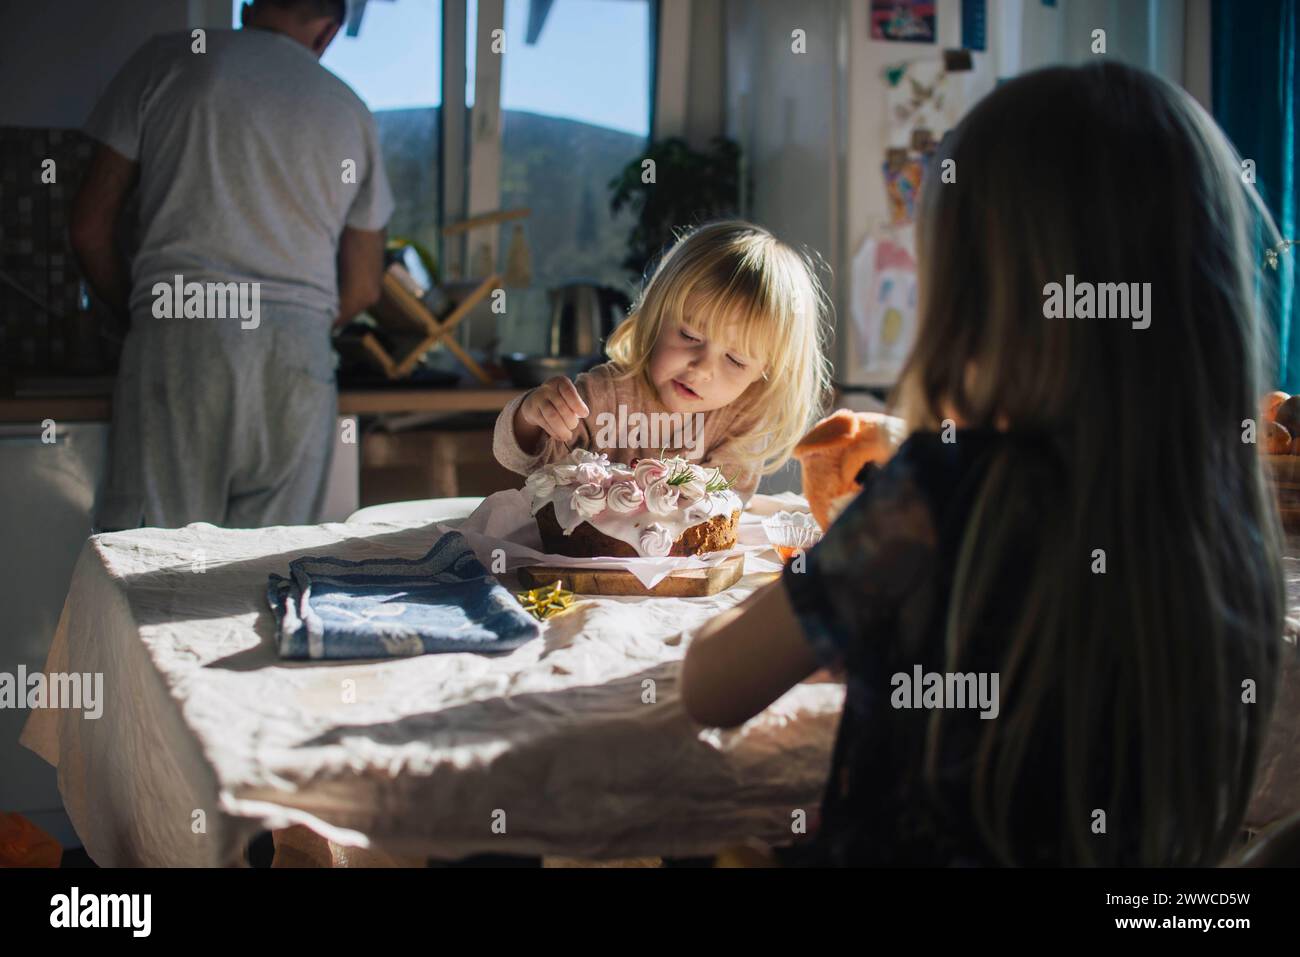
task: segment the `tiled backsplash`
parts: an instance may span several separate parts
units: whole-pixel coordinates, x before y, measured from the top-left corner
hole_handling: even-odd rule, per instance
[[[94,373],[105,366],[93,325],[78,317],[80,275],[70,248],[68,229],[72,200],[91,157],[93,142],[78,131],[0,127],[0,270],[50,307],[55,316],[47,314],[7,284],[0,280],[0,370],[17,375]],[[55,183],[42,182],[43,163],[53,159]]]

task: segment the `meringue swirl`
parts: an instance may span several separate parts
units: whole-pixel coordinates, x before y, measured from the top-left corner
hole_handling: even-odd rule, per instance
[[[610,471],[608,467],[598,462],[586,462],[577,465],[575,480],[580,484],[594,484],[603,485],[610,479]]]
[[[587,483],[577,486],[573,491],[570,504],[574,512],[586,519],[593,517],[606,509],[606,490],[600,485],[593,483]]]
[[[642,488],[647,488],[655,482],[667,477],[667,468],[664,463],[659,460],[651,458],[643,458],[638,461],[634,469],[635,480]]]
[[[673,536],[664,525],[657,523],[650,523],[642,532],[639,539],[640,551],[645,556],[660,557],[668,555],[672,548],[673,542]]]
[[[680,493],[677,487],[669,485],[666,480],[660,479],[647,486],[645,490],[645,502],[647,510],[656,515],[667,516],[672,514],[676,510]]]
[[[609,486],[607,496],[607,506],[611,511],[623,514],[631,514],[641,509],[644,503],[644,494],[641,488],[633,481],[622,480],[614,482]]]

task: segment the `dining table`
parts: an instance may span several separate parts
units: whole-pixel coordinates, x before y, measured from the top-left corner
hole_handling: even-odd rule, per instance
[[[247,866],[249,843],[268,830],[274,836],[277,861],[327,866],[406,865],[517,858],[592,862],[704,858],[741,843],[789,844],[811,825],[824,788],[844,696],[843,685],[822,673],[792,689],[737,729],[702,728],[685,713],[679,695],[680,662],[700,626],[775,579],[780,560],[769,548],[733,585],[713,595],[685,598],[582,595],[568,610],[541,623],[539,636],[504,654],[444,653],[372,660],[284,660],[277,653],[274,618],[265,598],[268,577],[304,555],[346,559],[419,558],[449,530],[463,529],[483,499],[458,497],[364,508],[340,524],[231,530],[200,523],[169,530],[148,528],[91,536],[78,559],[44,671],[103,680],[100,706],[33,709],[20,741],[55,766],[65,809],[89,856],[100,866]],[[1257,831],[1300,810],[1300,539],[1292,536],[1284,557],[1289,610],[1275,703],[1245,824]],[[742,535],[777,507],[807,507],[788,492],[782,500],[756,495],[740,522]],[[474,551],[488,565],[491,540],[480,537]],[[516,588],[513,570],[501,580]]]
[[[746,841],[787,844],[806,829],[821,798],[844,695],[843,685],[826,677],[797,685],[761,713],[734,730],[701,727],[685,713],[679,695],[679,669],[694,630],[776,578],[777,555],[717,594],[685,598],[580,595],[571,608],[540,623],[540,636],[502,654],[446,653],[368,660],[284,660],[277,653],[274,618],[266,599],[267,578],[305,555],[352,560],[423,556],[442,535],[461,526],[481,500],[461,497],[363,509],[344,523],[232,530],[201,523],[174,529],[147,528],[90,536],[79,556],[44,671],[102,677],[102,713],[67,707],[33,710],[21,742],[55,766],[65,809],[88,854],[100,866],[246,866],[250,842],[269,830],[286,856],[327,864],[457,862],[485,855],[593,861],[698,858]]]

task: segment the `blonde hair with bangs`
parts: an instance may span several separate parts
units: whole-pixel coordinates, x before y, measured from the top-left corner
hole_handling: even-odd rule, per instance
[[[637,377],[653,391],[649,376],[650,356],[666,319],[676,320],[686,315],[690,301],[690,326],[708,339],[724,326],[730,344],[763,364],[764,374],[735,402],[752,411],[754,421],[748,437],[738,436],[743,452],[761,461],[761,474],[772,474],[786,463],[799,440],[824,411],[830,391],[830,366],[825,354],[828,302],[811,259],[758,226],[737,219],[704,224],[682,235],[660,260],[629,315],[608,340],[607,351],[625,379]]]

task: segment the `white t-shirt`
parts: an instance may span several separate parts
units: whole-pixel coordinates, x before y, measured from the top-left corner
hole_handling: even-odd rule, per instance
[[[132,266],[132,312],[149,309],[155,282],[172,283],[178,273],[187,282],[261,282],[261,301],[291,303],[333,316],[338,312],[337,249],[343,227],[377,231],[385,226],[394,209],[373,116],[349,86],[323,67],[309,50],[285,36],[265,30],[207,30],[205,53],[194,53],[191,33],[161,34],[144,45],[119,72],[88,119],[84,132],[139,165],[140,248]]]

